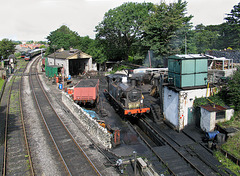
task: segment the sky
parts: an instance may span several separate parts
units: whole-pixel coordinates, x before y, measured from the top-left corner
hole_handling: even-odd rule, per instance
[[[39,41],[44,41],[49,34],[63,25],[68,26],[72,31],[76,31],[81,36],[88,36],[93,39],[95,38],[95,28],[103,19],[105,13],[109,10],[119,6],[125,2],[136,2],[140,3],[145,2],[151,2],[158,5],[162,1],[168,3],[177,2],[177,0],[0,0],[0,40],[7,38],[13,40],[17,40],[26,41],[30,40]],[[191,21],[194,26],[198,24],[209,25],[214,25],[223,23],[227,13],[230,13],[233,6],[238,4],[240,0],[185,0],[188,2],[187,9],[187,13],[194,16]]]

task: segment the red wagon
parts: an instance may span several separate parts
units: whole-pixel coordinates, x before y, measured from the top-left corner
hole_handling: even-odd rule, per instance
[[[98,102],[99,96],[99,80],[97,79],[81,79],[74,88],[73,99],[76,103],[83,104],[85,105],[87,103],[94,104]]]

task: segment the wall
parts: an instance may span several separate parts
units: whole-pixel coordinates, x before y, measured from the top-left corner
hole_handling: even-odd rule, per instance
[[[93,120],[87,113],[83,111],[81,107],[74,103],[74,102],[70,96],[64,92],[62,92],[62,100],[63,102],[77,119],[78,119],[87,131],[92,135],[97,137],[99,143],[100,143],[105,147],[110,148],[112,147],[111,140],[111,136],[106,129],[99,125],[96,120]]]
[[[227,109],[226,112],[226,118],[224,119],[229,120],[231,119],[231,118],[234,114],[234,109]]]
[[[175,126],[178,130],[182,130],[187,124],[188,126],[188,108],[193,108],[193,103],[195,99],[195,98],[206,97],[207,90],[207,88],[190,90],[182,90],[178,92],[176,91],[170,90],[166,85],[164,88],[164,95],[163,110],[165,118]],[[210,88],[208,91],[208,95],[207,96],[209,96],[210,92]]]
[[[64,59],[55,59],[55,65],[63,66],[64,68],[64,72],[65,76],[68,76],[69,75],[69,71],[68,60]],[[54,65],[54,58],[48,58],[48,64],[50,65]]]
[[[207,132],[212,131],[216,128],[215,127],[216,123],[221,122],[227,121],[230,120],[234,113],[234,110],[232,109],[227,109],[225,112],[225,119],[222,119],[216,120],[216,112],[210,112],[203,108],[201,108],[201,120],[200,125],[202,130]]]
[[[179,130],[181,130],[185,127],[184,126],[188,125],[188,110],[189,108],[193,108],[193,104],[195,99],[197,98],[206,97],[207,89],[208,88],[203,88],[203,89],[185,90],[179,92],[179,117]],[[209,88],[207,98],[210,94],[210,90]]]
[[[213,131],[215,127],[215,120],[216,112],[210,112],[208,111],[203,108],[201,108],[201,115],[200,126],[203,131],[208,132]]]
[[[178,97],[178,93],[172,90],[168,89],[169,88],[165,86],[164,88],[163,103],[163,113],[165,118],[175,126],[177,127],[178,125],[178,101],[179,101]]]

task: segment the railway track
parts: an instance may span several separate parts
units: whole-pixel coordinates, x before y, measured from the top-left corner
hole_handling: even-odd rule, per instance
[[[30,69],[30,73],[29,79],[32,91],[38,108],[50,137],[53,142],[56,149],[68,175],[101,175],[101,173],[83,150],[81,146],[77,143],[70,132],[64,124],[61,119],[54,110],[54,109],[39,79],[37,69],[37,59],[35,61]]]
[[[224,176],[228,174],[219,169],[216,165],[212,165],[209,160],[213,157],[204,157],[204,151],[200,145],[183,137],[182,138],[183,142],[185,139],[187,144],[186,146],[180,144],[170,137],[171,134],[167,134],[156,128],[154,124],[142,118],[141,118],[138,123],[139,128],[135,128],[140,136],[143,140],[150,148],[154,154],[158,157],[160,161],[164,163],[168,170],[171,175],[222,175]],[[154,144],[145,139],[143,134],[147,133],[148,136],[152,136],[151,140],[154,135]],[[194,151],[198,149],[198,152]]]
[[[15,72],[10,81],[10,85],[6,89],[7,93],[4,101],[8,102],[6,105],[5,122],[4,151],[3,160],[2,175],[34,175],[34,172],[32,163],[30,149],[29,151],[27,136],[25,128],[22,110],[21,95],[21,86],[23,74],[27,65],[25,62],[20,68],[20,69]]]

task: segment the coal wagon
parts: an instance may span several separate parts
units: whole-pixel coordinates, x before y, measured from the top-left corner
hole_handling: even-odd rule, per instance
[[[99,98],[99,79],[83,79],[79,81],[74,88],[73,99],[76,103],[85,105],[87,103],[93,105],[94,105],[98,102]]]

